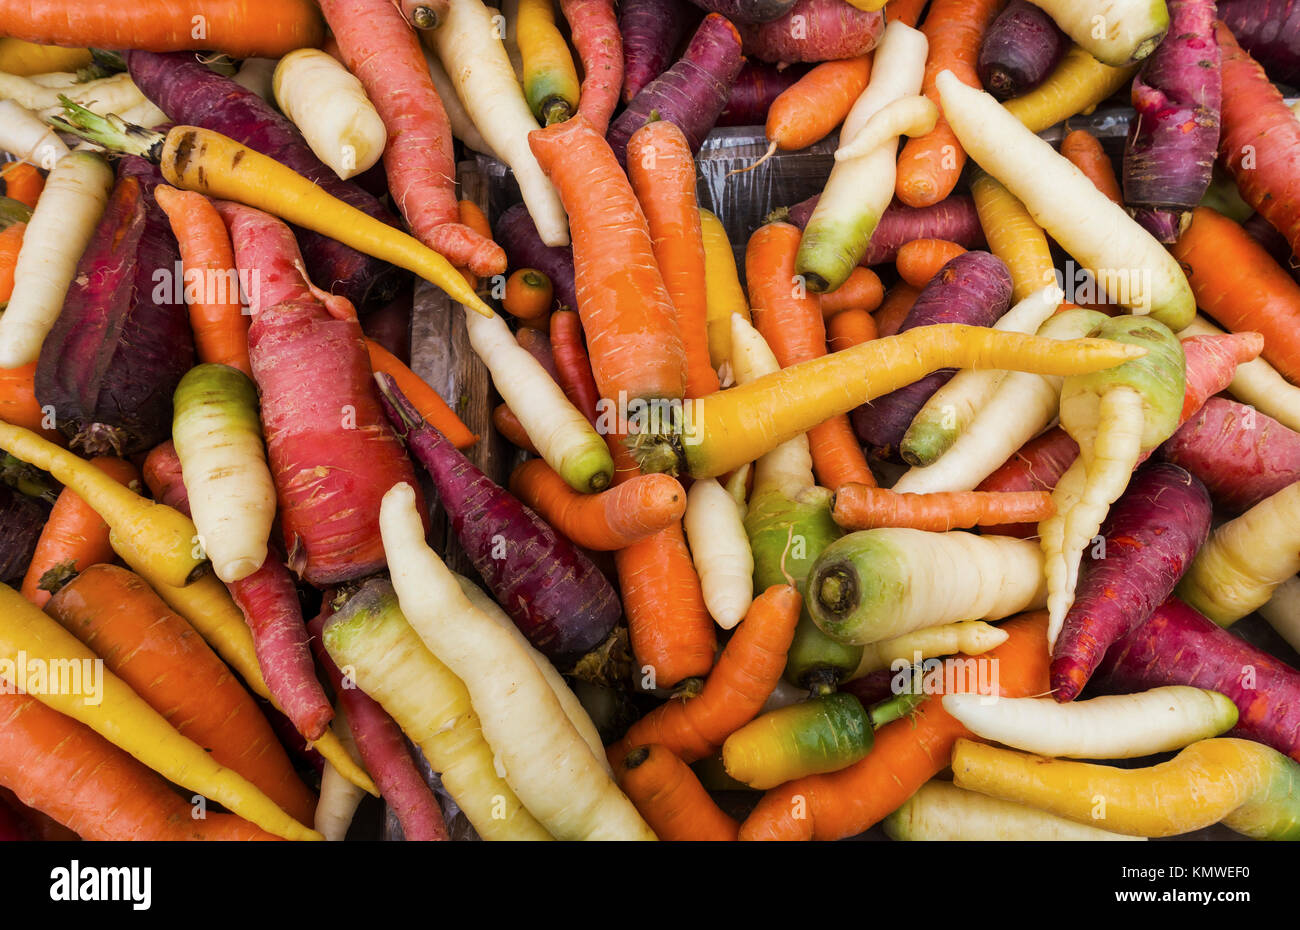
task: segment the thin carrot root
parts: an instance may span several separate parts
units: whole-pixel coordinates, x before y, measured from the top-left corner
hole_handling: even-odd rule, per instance
[[[940,532],[979,525],[1040,521],[1055,512],[1050,493],[1043,491],[1013,492],[990,492],[970,491],[911,494],[848,483],[836,490],[832,512],[835,522],[844,529],[853,531],[893,526]]]
[[[772,141],[766,153],[747,166],[729,171],[726,176],[730,177],[734,175],[743,174],[755,170],[774,156],[779,146],[778,142]]]

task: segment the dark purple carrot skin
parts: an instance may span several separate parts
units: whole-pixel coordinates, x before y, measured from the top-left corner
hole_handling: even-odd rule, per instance
[[[854,695],[866,707],[895,696],[894,685],[899,672],[889,669],[880,669],[842,683],[837,690]]]
[[[1214,34],[1215,6],[1213,0],[1168,0],[1170,26],[1167,35],[1143,65],[1132,86],[1131,99],[1137,114],[1130,127],[1123,160],[1123,191],[1126,206],[1183,212],[1197,207],[1210,182],[1219,142],[1221,92],[1219,48]]]
[[[551,281],[554,294],[554,310],[576,310],[577,303],[572,251],[570,247],[548,246],[542,240],[524,204],[516,204],[505,211],[493,227],[494,236],[505,251],[510,269],[533,268],[546,274]]]
[[[736,23],[763,23],[775,20],[787,14],[795,4],[795,0],[690,0],[698,7],[704,10],[722,15]]]
[[[976,70],[985,89],[998,100],[1006,100],[1024,93],[1040,84],[1055,67],[1069,46],[1069,40],[1047,13],[1025,0],[1012,0],[991,24],[980,50]]]
[[[619,598],[601,571],[583,551],[569,543],[538,515],[492,481],[421,417],[388,376],[381,374],[375,376],[389,420],[430,475],[459,542],[494,597],[533,646],[562,668],[603,642],[622,614]]]
[[[808,70],[806,66],[800,65],[781,67],[763,62],[751,61],[746,62],[732,87],[726,108],[718,119],[717,126],[761,126],[765,124],[770,106],[777,97],[800,79]]]
[[[1244,230],[1300,283],[1300,265],[1293,255],[1291,247],[1284,237],[1262,214],[1253,213],[1241,224]]]
[[[1300,3],[1295,0],[1218,0],[1218,18],[1226,24],[1243,48],[1264,67],[1272,80],[1296,86],[1300,83]]]
[[[1184,468],[1205,483],[1215,503],[1230,511],[1243,512],[1300,479],[1300,434],[1253,408],[1222,397],[1213,397],[1160,447],[1159,456]]]
[[[316,749],[310,746],[291,721],[267,700],[257,697],[258,706],[267,718],[278,739],[290,756],[303,766],[317,773],[317,782],[324,769],[325,759]]]
[[[344,181],[318,160],[294,125],[260,97],[200,63],[193,53],[159,54],[133,50],[126,55],[129,72],[140,91],[177,123],[199,126],[219,132],[294,169],[333,196],[393,226],[401,224],[376,198],[354,183]],[[308,271],[317,287],[347,297],[361,311],[386,302],[395,292],[403,276],[397,269],[318,233],[295,228]]]
[[[885,17],[882,11],[870,12],[860,10],[843,0],[799,0],[781,17],[758,25],[740,24],[745,54],[768,62],[815,62],[860,56],[874,49],[884,31]]]
[[[193,338],[182,294],[176,292],[182,281],[179,250],[165,215],[153,200],[152,191],[161,178],[152,164],[133,155],[119,161],[118,180],[107,209],[83,255],[60,314],[43,345],[35,376],[35,394],[40,404],[53,406],[56,424],[75,450],[87,455],[131,455],[157,445],[170,434],[173,391],[194,360]]]
[[[1145,208],[1137,208],[1132,211],[1133,218],[1145,229],[1160,242],[1167,245],[1175,242],[1180,234],[1184,217],[1189,217],[1188,213]]]
[[[1166,601],[1143,622],[1111,647],[1094,675],[1093,682],[1105,692],[1127,694],[1169,685],[1182,685],[1217,691],[1231,699],[1239,711],[1238,723],[1230,735],[1258,741],[1300,761],[1300,711],[1294,697],[1300,693],[1300,672],[1220,627],[1175,597]]]
[[[954,242],[969,249],[983,248],[986,240],[971,196],[955,194],[930,207],[913,208],[894,200],[885,211],[872,235],[867,251],[860,264],[868,266],[894,262],[900,247],[913,239],[939,238]],[[801,228],[806,226],[821,195],[815,195],[788,208],[788,222]]]
[[[366,336],[380,344],[405,364],[410,364],[411,341],[411,324],[413,309],[413,288],[405,285],[394,298],[382,307],[371,312],[362,319],[362,329]]]
[[[671,64],[673,54],[694,18],[692,9],[682,0],[623,0],[619,7],[618,16],[619,27],[623,38],[624,72],[623,103],[629,103],[648,84],[662,74]]]
[[[1209,534],[1212,511],[1210,497],[1204,485],[1186,470],[1170,463],[1160,463],[1139,469],[1101,527],[1102,545],[1090,547],[1082,560],[1076,595],[1054,647],[1049,675],[1056,701],[1067,702],[1078,696],[1111,645],[1147,618],[1169,596]]]
[[[977,326],[991,326],[1009,309],[1012,293],[1012,280],[1006,265],[990,252],[968,251],[951,259],[922,290],[899,328],[899,333],[921,326],[943,323],[959,323]],[[852,422],[859,439],[881,458],[893,457],[909,425],[927,399],[955,374],[956,369],[944,369],[853,410]]]
[[[355,682],[344,682],[342,673],[324,647],[321,634],[325,623],[333,615],[332,598],[327,595],[320,614],[307,625],[312,651],[339,699],[361,761],[379,789],[382,797],[399,820],[405,839],[416,841],[443,841],[448,839],[448,832],[437,800],[421,774],[399,727],[381,705],[358,688]],[[392,591],[391,583],[384,579],[370,579],[353,596],[369,589],[371,595]]]
[[[717,14],[709,14],[695,32],[683,56],[666,71],[643,88],[611,125],[606,137],[620,164],[625,166],[627,144],[633,133],[655,117],[674,123],[683,131],[693,152],[697,152],[726,106],[730,91],[743,63],[740,36],[728,20]]]
[[[0,482],[0,526],[3,530],[0,534],[0,582],[8,583],[21,581],[29,566],[42,530],[48,518],[51,507],[49,503],[15,490],[6,484]]]

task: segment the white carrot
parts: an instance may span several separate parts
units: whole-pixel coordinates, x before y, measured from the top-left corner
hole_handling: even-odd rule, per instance
[[[464,104],[460,99],[458,90],[444,69],[435,52],[426,45],[422,48],[432,81],[447,113],[452,129],[453,135],[474,151],[496,158],[495,153],[479,132]]]
[[[14,101],[26,109],[62,114],[60,96],[64,95],[100,115],[118,113],[135,105],[146,98],[125,72],[108,77],[66,86],[44,86],[30,79],[0,72],[0,96]]]
[[[0,148],[21,160],[47,170],[52,170],[59,161],[69,154],[69,150],[51,126],[44,123],[33,113],[11,100],[0,99]]]
[[[881,147],[889,147],[891,152],[899,137],[905,135],[912,137],[926,134],[933,130],[938,118],[938,109],[929,98],[919,95],[909,95],[890,102],[873,114],[848,142],[840,146],[834,154],[836,163],[866,156]]]
[[[1030,0],[1049,14],[1061,30],[1100,61],[1113,67],[1127,65],[1149,56],[1159,44],[1169,27],[1169,14],[1165,0]]]
[[[703,597],[710,614],[722,629],[732,629],[744,618],[753,599],[753,558],[741,513],[734,500],[715,478],[697,480],[691,485],[683,524],[695,567],[700,579]]]
[[[314,816],[314,828],[328,841],[340,842],[345,839],[357,809],[366,792],[342,776],[327,759],[322,773],[320,793]],[[361,762],[343,708],[336,705],[331,726],[340,742],[359,766]]]
[[[917,660],[956,654],[977,655],[994,649],[1007,639],[1009,634],[999,628],[983,621],[965,620],[923,629],[863,646],[863,656],[857,668],[849,677],[858,678],[875,671],[892,668],[899,660],[916,665]]]
[[[1268,602],[1259,608],[1259,612],[1273,628],[1293,649],[1300,650],[1300,577],[1291,577],[1277,586],[1274,590]]]
[[[232,79],[238,84],[255,93],[264,100],[274,103],[275,97],[273,88],[274,74],[278,63],[276,59],[254,57],[243,60],[238,70]]]
[[[383,154],[387,138],[384,122],[368,98],[360,81],[330,55],[317,49],[299,49],[283,57],[275,68],[272,86],[275,99],[286,116],[295,123],[314,153],[342,179],[350,178],[371,168]]]

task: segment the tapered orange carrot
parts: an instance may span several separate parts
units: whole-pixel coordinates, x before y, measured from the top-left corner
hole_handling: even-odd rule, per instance
[[[896,259],[896,268],[901,278],[908,284],[916,288],[923,288],[939,271],[950,260],[967,250],[957,243],[941,239],[918,239],[909,242],[900,247]]]
[[[593,423],[597,424],[599,395],[592,373],[578,314],[571,310],[556,311],[549,319],[549,326],[552,354],[556,368],[557,380],[569,401]]]
[[[887,292],[880,307],[873,315],[877,325],[878,335],[882,338],[895,335],[921,291],[901,281]]]
[[[884,296],[884,289],[879,277],[873,270],[859,265],[850,275],[843,285],[833,291],[822,294],[820,299],[823,316],[829,321],[835,315],[843,311],[854,309],[870,312],[879,308]]]
[[[418,410],[423,418],[437,429],[457,448],[464,449],[474,444],[478,438],[460,419],[436,391],[399,359],[377,342],[367,337],[366,344],[372,370],[390,375],[403,393]]]
[[[896,492],[875,487],[847,484],[836,490],[831,515],[839,526],[849,531],[864,530],[880,527],[904,527],[935,532],[976,526],[1041,521],[1055,513],[1050,493],[1043,491],[1009,492],[1004,493],[971,491],[916,494]]]
[[[833,352],[866,342],[878,337],[877,325],[871,314],[864,309],[852,309],[836,314],[827,323],[827,339],[828,349]]]
[[[620,786],[661,841],[735,841],[738,833],[738,823],[718,807],[692,771],[684,762],[663,746],[652,745],[634,748],[625,758],[616,772]]]
[[[825,62],[816,66],[791,87],[781,93],[769,107],[765,130],[774,152],[776,148],[791,150],[807,148],[828,135],[842,122],[867,85],[871,69],[871,57],[867,55],[854,58]]]
[[[1122,194],[1111,160],[1102,147],[1098,139],[1086,130],[1079,129],[1071,132],[1065,136],[1060,145],[1060,154],[1082,171],[1102,193],[1114,202],[1122,204]]]

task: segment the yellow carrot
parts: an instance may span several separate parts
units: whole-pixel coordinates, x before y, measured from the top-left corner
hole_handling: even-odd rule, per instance
[[[750,315],[746,294],[740,283],[734,252],[725,228],[717,216],[706,210],[700,209],[701,224],[705,253],[707,321],[707,335],[711,363],[716,369],[731,358],[731,315],[736,312],[748,323]]]
[[[971,189],[977,212],[991,252],[1007,265],[1013,281],[1013,300],[1019,301],[1056,280],[1056,273],[1046,235],[1021,202],[998,181],[982,171],[977,170]]]
[[[1004,106],[1033,132],[1040,132],[1075,115],[1087,113],[1130,81],[1137,69],[1137,65],[1114,67],[1101,63],[1078,45],[1073,45],[1045,81],[1032,91],[1006,102]]]

